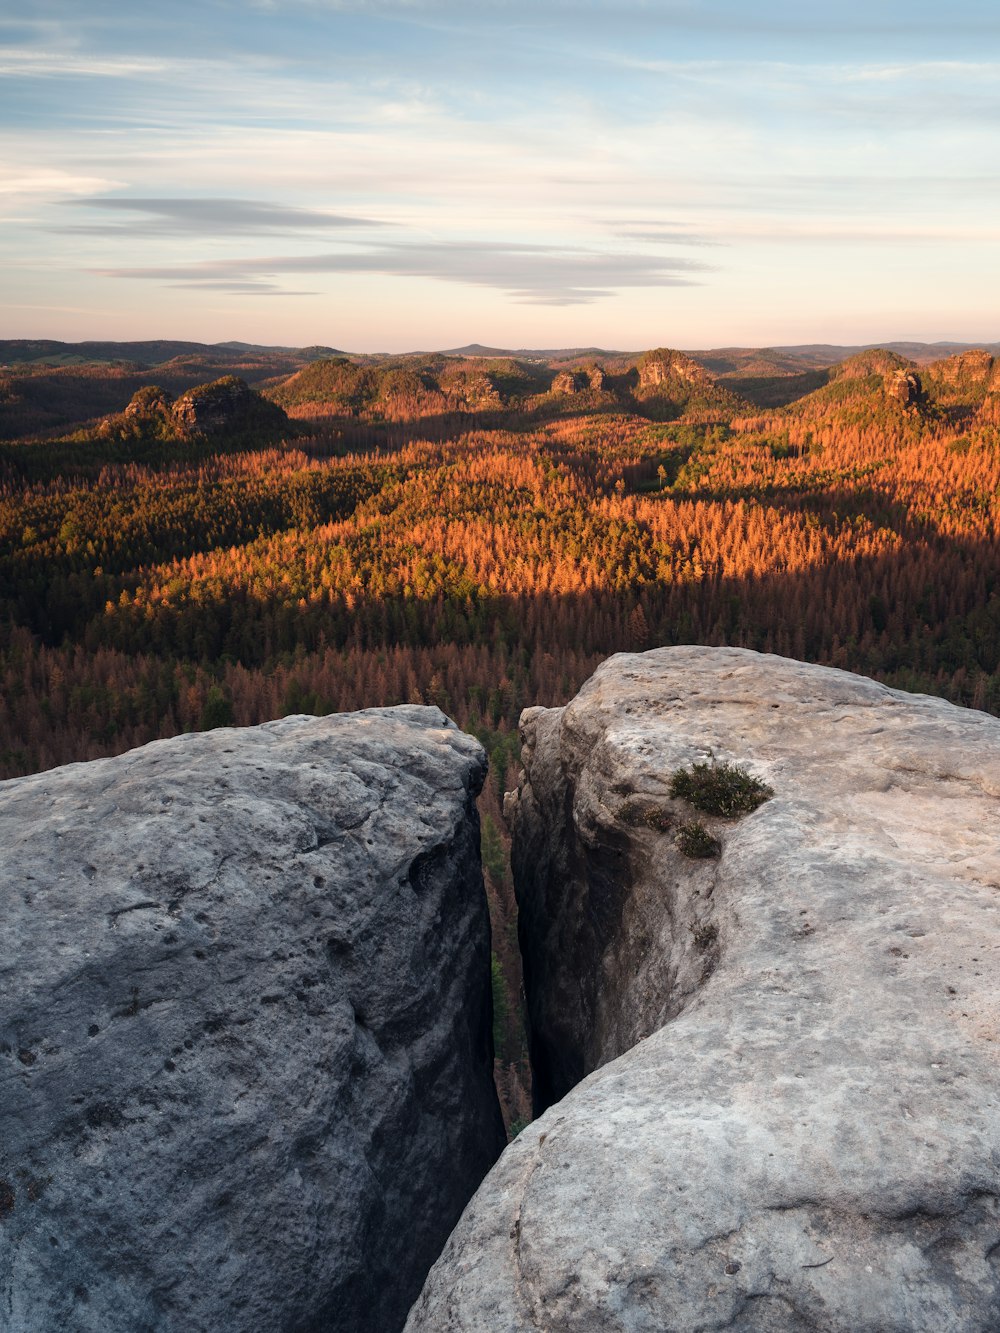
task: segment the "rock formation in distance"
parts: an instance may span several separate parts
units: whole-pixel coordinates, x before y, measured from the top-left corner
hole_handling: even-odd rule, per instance
[[[166,390],[156,385],[145,386],[133,395],[120,418],[105,418],[104,429],[111,432],[121,424],[140,430],[144,428],[182,437],[203,436],[216,437],[246,433],[262,435],[280,433],[289,428],[289,421],[283,409],[250,387],[239,376],[227,375],[217,380],[188,389],[172,402]]]

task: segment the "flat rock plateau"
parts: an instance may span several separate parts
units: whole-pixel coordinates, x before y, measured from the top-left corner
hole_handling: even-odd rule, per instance
[[[433,708],[403,707],[177,737],[116,758],[75,765],[0,784],[0,1326],[8,1333],[299,1333],[398,1329],[460,1211],[505,1142],[492,1077],[488,920],[479,861],[475,798],[486,772],[483,750]]]
[[[815,1330],[837,1333],[997,1333],[1000,1317],[1000,720],[932,698],[905,694],[853,675],[735,649],[675,648],[610,658],[565,710],[529,710],[522,719],[525,775],[510,804],[533,1052],[541,1114],[508,1148],[463,1215],[406,1323],[408,1333],[554,1333]],[[740,765],[774,789],[770,799],[737,819],[699,814],[672,792],[672,775],[697,763]],[[722,854],[697,860],[682,854],[684,827],[698,821]]]

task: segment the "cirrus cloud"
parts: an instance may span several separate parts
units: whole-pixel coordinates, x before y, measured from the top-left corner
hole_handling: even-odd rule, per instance
[[[55,229],[65,234],[146,236],[187,234],[206,235],[252,234],[270,235],[304,231],[328,231],[333,229],[386,226],[377,220],[250,199],[201,197],[91,197],[67,202],[72,207],[83,207],[118,215],[137,214],[120,222],[71,224]]]
[[[279,255],[206,261],[182,265],[98,269],[102,276],[160,281],[188,286],[239,284],[240,290],[273,290],[273,279],[284,274],[371,274],[400,278],[419,278],[484,286],[504,291],[519,303],[558,306],[588,304],[626,288],[660,288],[698,285],[701,275],[712,271],[708,264],[688,258],[520,243],[443,241],[386,244],[361,250],[305,255]]]

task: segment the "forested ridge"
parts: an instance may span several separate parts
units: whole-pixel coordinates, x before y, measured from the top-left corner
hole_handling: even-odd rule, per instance
[[[1000,373],[988,353],[967,353],[918,371],[893,353],[864,353],[839,367],[809,371],[811,391],[795,397],[803,378],[766,375],[717,379],[687,358],[662,350],[628,362],[550,367],[501,362],[406,359],[376,367],[323,359],[265,389],[293,418],[278,435],[171,433],[168,416],[124,416],[49,439],[18,439],[0,446],[0,776],[116,752],[188,729],[413,701],[435,703],[483,740],[492,761],[483,807],[488,876],[501,935],[514,915],[498,804],[517,776],[517,718],[524,705],[564,703],[609,652],[675,643],[735,644],[833,665],[1000,713]],[[521,1057],[510,989],[500,986],[499,1045],[515,1084]],[[497,941],[502,976],[510,982],[516,951],[509,937]],[[515,1086],[507,1110],[516,1118],[523,1099]]]

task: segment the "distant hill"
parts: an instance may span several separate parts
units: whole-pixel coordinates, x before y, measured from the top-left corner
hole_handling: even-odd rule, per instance
[[[231,364],[233,352],[261,356],[272,356],[286,360],[290,358],[302,363],[328,356],[343,355],[334,348],[315,346],[300,349],[280,346],[266,346],[234,341],[212,344],[171,340],[126,341],[87,341],[72,343],[50,340],[13,339],[0,341],[0,365],[13,366],[26,364],[56,366],[126,364],[152,368],[179,357],[202,356],[216,362],[224,360]]]
[[[452,412],[495,411],[518,404],[548,389],[552,376],[546,369],[508,356],[459,356],[443,353],[380,359],[339,356],[315,360],[266,392],[279,405],[317,415],[341,414],[389,419]]]
[[[232,340],[211,344],[182,340],[98,341],[66,342],[42,339],[0,339],[0,366],[37,365],[60,366],[123,364],[152,368],[181,357],[205,357],[215,364],[232,364],[233,354],[256,358],[274,358],[304,365],[313,361],[343,357],[377,363],[421,358],[518,359],[551,364],[598,358],[623,362],[640,354],[594,346],[544,349],[504,348],[475,343],[434,353],[378,354],[355,354],[324,345],[304,346],[264,345]],[[793,375],[833,366],[865,351],[880,348],[895,353],[921,366],[972,350],[983,349],[995,356],[1000,355],[1000,342],[982,343],[888,341],[861,345],[808,344],[755,348],[735,346],[700,350],[685,349],[685,354],[720,378],[738,376]]]
[[[315,360],[318,349],[287,350],[164,340],[141,342],[96,342],[66,343],[44,340],[0,340],[0,440],[27,436],[49,436],[67,428],[96,423],[102,417],[123,411],[135,392],[154,381],[173,394],[234,374],[251,384],[281,380]]]
[[[814,344],[756,349],[735,347],[689,352],[690,357],[713,374],[718,383],[760,408],[779,408],[804,399],[835,379],[861,377],[906,367],[927,368],[945,358],[962,353],[971,354],[975,347],[996,353],[999,344],[921,343],[896,341],[877,345],[853,346]],[[880,364],[864,360],[873,356]],[[891,356],[897,359],[890,367],[888,360]]]
[[[413,415],[527,413],[539,420],[585,411],[626,411],[660,421],[686,420],[719,421],[735,414],[753,411],[753,406],[685,353],[663,348],[637,355],[603,354],[600,359],[580,353],[560,353],[543,360],[540,355],[488,355],[490,349],[476,343],[468,356],[455,352],[394,358],[334,357],[312,362],[281,382],[266,386],[268,396],[295,415],[309,417],[350,416],[376,420],[399,420]]]
[[[738,398],[728,387],[723,385],[697,361],[685,353],[671,349],[659,348],[644,353],[635,364],[636,383],[632,389],[633,396],[646,414],[657,420],[673,420],[683,415],[692,419],[717,420],[729,417],[746,409],[749,405]]]
[[[324,345],[311,345],[303,348],[281,345],[260,345],[232,340],[210,345],[214,349],[231,349],[254,352],[264,352],[299,355],[305,358],[316,359],[327,357],[341,356],[345,354],[342,350]]]
[[[128,342],[13,339],[0,342],[0,439],[49,435],[122,411],[136,391],[153,381],[172,394],[235,374],[299,418],[354,417],[376,422],[435,417],[473,414],[485,422],[507,412],[540,420],[592,411],[637,413],[654,420],[705,422],[792,409],[800,415],[879,416],[918,406],[953,420],[993,421],[1000,413],[994,359],[1000,357],[1000,343],[980,344],[896,342],[862,347],[816,344],[753,348],[735,346],[688,352],[661,348],[639,353],[586,348],[504,350],[476,343],[444,352],[350,355],[322,345],[294,348],[231,341],[213,344],[164,339]]]
[[[1000,343],[973,343],[941,342],[929,343],[902,341],[888,341],[854,346],[843,346],[822,344],[780,347],[776,351],[815,359],[817,364],[830,365],[847,359],[865,351],[880,349],[892,352],[918,364],[927,364],[968,350],[985,349],[995,355],[1000,354]]]
[[[595,347],[559,349],[507,349],[491,347],[476,343],[472,343],[464,347],[444,350],[441,355],[452,357],[489,358],[518,358],[548,362],[570,360],[578,358],[615,357],[628,354]]]
[[[827,368],[868,350],[881,349],[893,352],[922,366],[972,349],[983,349],[1000,356],[1000,343],[964,343],[943,341],[932,343],[895,340],[884,342],[852,345],[816,344],[784,345],[762,348],[733,346],[713,349],[683,349],[685,354],[718,376],[760,374],[799,374],[806,371]],[[635,358],[639,353],[595,347],[552,349],[505,348],[471,343],[462,347],[443,350],[441,355],[459,357],[514,357],[552,362],[568,361],[580,358]]]
[[[0,364],[11,366],[25,364],[60,366],[91,364],[128,363],[140,366],[157,365],[174,357],[199,353],[207,350],[204,344],[193,342],[159,340],[136,342],[116,342],[90,341],[71,343],[52,340],[28,340],[16,339],[0,341]]]

